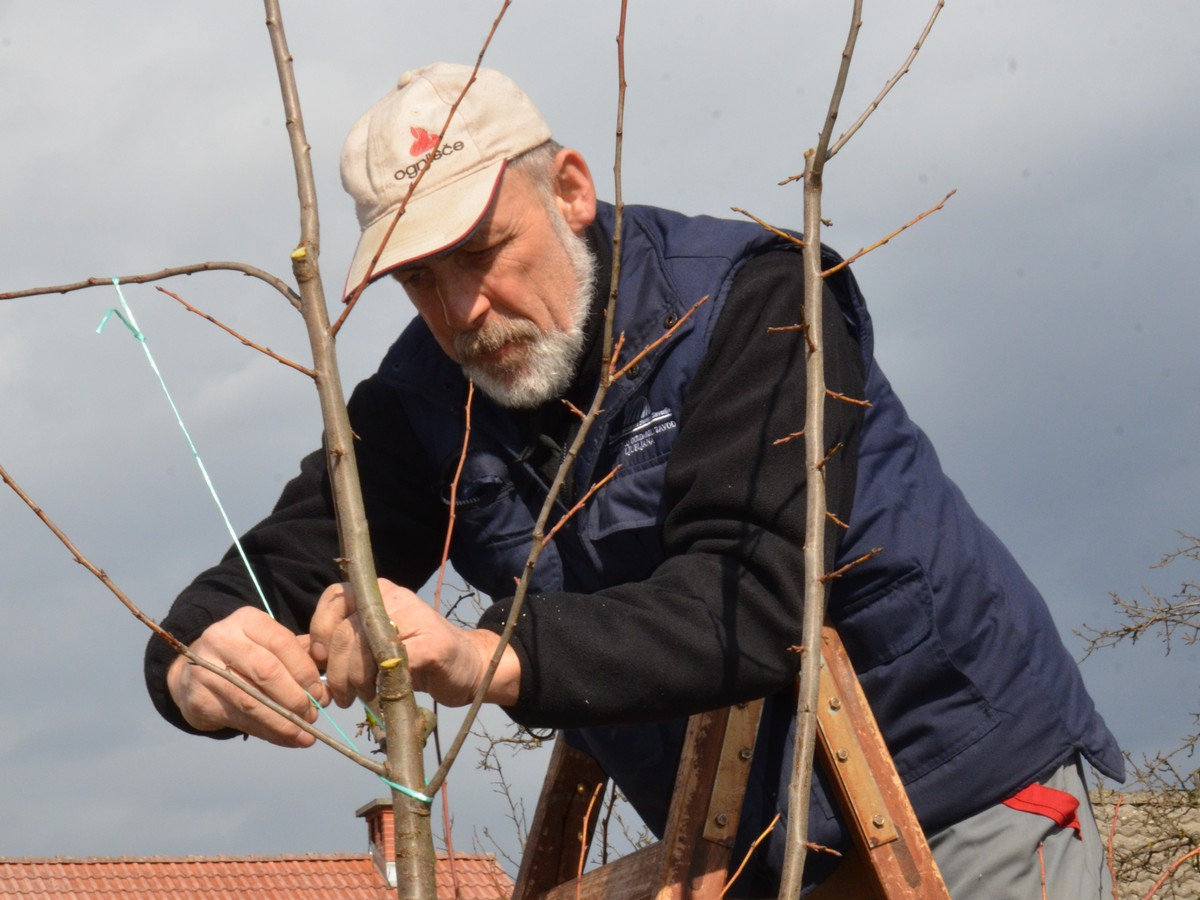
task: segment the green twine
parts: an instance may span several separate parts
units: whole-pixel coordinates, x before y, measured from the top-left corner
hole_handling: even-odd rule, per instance
[[[145,336],[140,330],[120,288],[119,279],[114,277],[112,281],[121,305],[121,310],[114,308],[107,312],[96,330],[97,335],[102,332],[110,317],[115,314],[141,344],[151,368],[156,376],[222,518],[266,611],[274,619],[274,614],[262,588],[253,570],[204,464],[150,350]]]
[[[219,512],[266,612],[275,620],[275,615],[258,580],[212,481],[150,350],[145,335],[141,332],[120,288],[119,279],[114,277],[112,281],[122,309],[110,308],[95,331],[100,335],[111,317],[115,314],[142,346],[151,369],[155,374]],[[385,785],[417,801],[431,805],[434,799],[381,776],[377,776]],[[308,698],[349,747],[357,750],[356,745],[331,716],[307,691]],[[368,707],[364,704],[368,716],[373,717]]]

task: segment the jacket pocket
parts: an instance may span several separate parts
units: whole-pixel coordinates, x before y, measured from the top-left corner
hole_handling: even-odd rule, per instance
[[[495,452],[472,452],[465,460],[455,496],[455,521],[451,552],[451,558],[455,568],[471,585],[494,599],[512,596],[516,579],[521,575],[532,543],[532,534],[541,498],[525,495],[530,490],[519,487],[506,461]],[[558,589],[562,582],[561,560],[552,547],[547,547],[539,559],[531,587],[536,590]],[[451,472],[444,477],[442,491],[443,502],[450,503]]]
[[[968,674],[955,665],[944,646],[936,623],[934,594],[923,571],[918,568],[905,573],[877,591],[830,612],[904,782],[910,783],[933,771],[972,745],[998,725],[998,718]]]
[[[577,585],[578,590],[594,591],[606,586],[644,579],[661,563],[663,556],[661,534],[663,516],[662,489],[666,465],[665,460],[635,469],[623,469],[595,495],[590,503],[577,513],[578,552],[587,557],[587,567],[576,571]]]

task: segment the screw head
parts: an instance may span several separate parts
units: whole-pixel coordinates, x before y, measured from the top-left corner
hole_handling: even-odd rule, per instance
[[[885,824],[885,817],[881,814],[875,814],[872,819],[872,825],[876,828],[883,828]]]
[[[839,748],[836,753],[836,757],[840,762],[844,762],[848,760],[849,754],[847,750],[843,748]]]
[[[839,697],[831,697],[829,701],[829,708],[834,711],[840,710],[842,706],[842,702]]]
[[[714,818],[714,822],[717,826],[721,827],[725,827],[728,823],[728,818],[727,814],[723,813],[718,813]]]

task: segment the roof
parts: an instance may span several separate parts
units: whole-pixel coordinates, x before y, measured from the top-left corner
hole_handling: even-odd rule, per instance
[[[1155,791],[1116,791],[1107,789],[1092,791],[1091,797],[1096,818],[1102,837],[1107,840],[1111,832],[1112,859],[1122,897],[1144,897],[1158,878],[1170,871],[1170,876],[1154,896],[1159,900],[1194,900],[1200,896],[1200,857],[1192,856],[1172,871],[1171,865],[1200,847],[1200,798],[1195,793],[1181,790]]]
[[[0,858],[0,895],[11,897],[42,897],[63,900],[103,897],[125,900],[159,900],[172,898],[286,900],[301,896],[309,900],[395,900],[395,889],[388,886],[367,854],[307,854],[275,856],[48,858]],[[455,866],[459,887],[459,900],[497,900],[510,897],[513,883],[491,854],[455,854]],[[454,898],[448,862],[444,854],[438,853],[437,884],[439,897]]]

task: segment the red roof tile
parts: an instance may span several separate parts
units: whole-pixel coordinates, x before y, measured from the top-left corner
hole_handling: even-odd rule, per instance
[[[117,900],[167,900],[174,897],[207,900],[290,900],[301,895],[307,900],[390,900],[396,896],[367,855],[339,854],[310,854],[289,856],[221,857],[0,858],[0,895],[8,897],[42,897],[70,900],[102,897]],[[460,900],[501,900],[510,896],[513,884],[491,854],[457,854],[455,860]],[[454,898],[446,855],[439,853],[437,872],[438,897]]]

